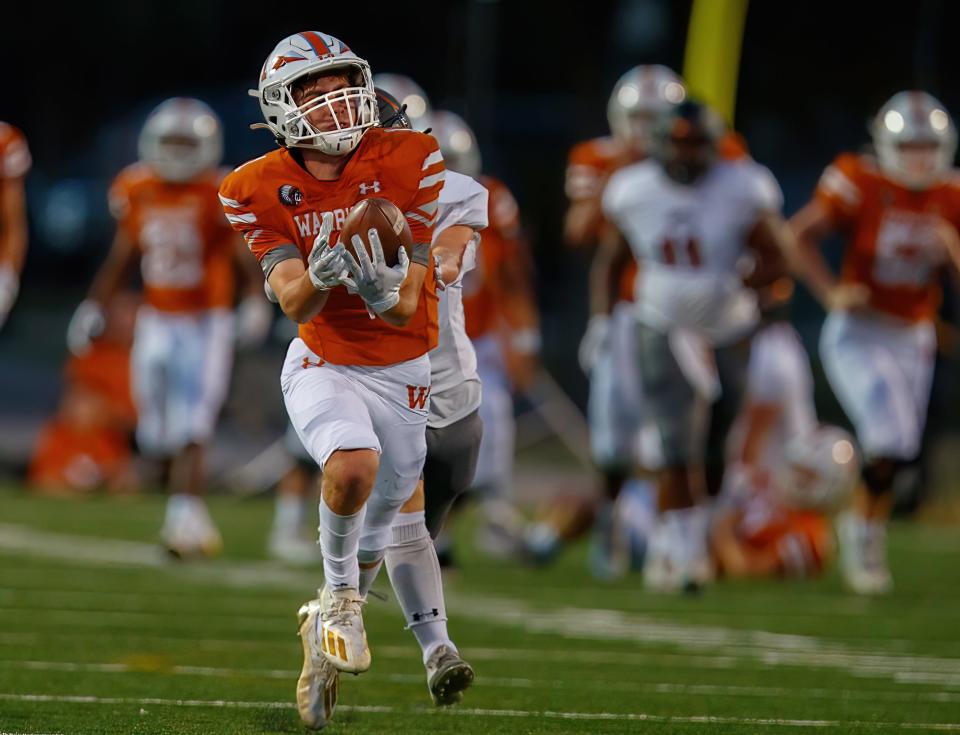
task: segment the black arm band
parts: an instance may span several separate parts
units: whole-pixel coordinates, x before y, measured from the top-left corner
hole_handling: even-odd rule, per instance
[[[412,247],[412,252],[410,260],[425,267],[430,267],[430,253],[431,245],[428,243],[415,243]]]

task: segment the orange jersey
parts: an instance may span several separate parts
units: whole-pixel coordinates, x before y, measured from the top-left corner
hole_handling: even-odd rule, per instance
[[[123,432],[107,427],[77,427],[60,418],[56,418],[43,427],[39,437],[30,466],[28,480],[31,485],[41,488],[70,488],[80,490],[90,490],[108,483],[126,469],[130,460],[130,451],[127,439]]]
[[[872,158],[862,155],[842,154],[823,172],[814,196],[827,210],[835,225],[847,239],[842,274],[843,282],[862,284],[870,290],[870,306],[875,310],[910,321],[932,320],[938,311],[941,295],[937,274],[946,261],[946,254],[935,233],[934,226],[940,217],[957,226],[960,222],[960,179],[952,179],[923,191],[911,191],[885,177]]]
[[[524,247],[520,239],[519,208],[515,199],[504,183],[493,177],[483,176],[478,180],[488,191],[488,227],[482,231],[476,267],[465,275],[463,287],[463,302],[466,330],[472,340],[497,330],[502,316],[497,296],[497,275],[506,259],[525,256],[520,251]]]
[[[32,161],[25,137],[20,130],[9,124],[0,122],[0,179],[12,179],[24,177],[31,167]]]
[[[88,352],[81,356],[71,356],[67,363],[65,371],[66,383],[71,386],[78,386],[99,396],[109,417],[104,417],[119,426],[134,426],[136,422],[136,410],[132,396],[130,376],[130,347],[101,339],[93,340]]]
[[[833,542],[829,523],[826,517],[813,512],[786,509],[774,503],[766,493],[759,493],[745,502],[736,532],[742,542],[755,549],[774,553],[779,563],[779,571],[783,576],[802,577],[814,576],[822,571],[832,552]]]
[[[234,295],[233,249],[235,240],[232,232],[224,221],[216,194],[222,172],[212,171],[191,182],[171,183],[160,179],[145,165],[135,164],[123,170],[114,181],[109,194],[110,208],[117,221],[119,230],[140,250],[145,303],[162,312],[189,313],[210,309],[232,307]]]
[[[219,193],[228,220],[242,234],[267,275],[277,263],[296,256],[306,265],[325,212],[334,214],[333,246],[351,208],[364,198],[383,197],[395,203],[405,215],[415,243],[431,243],[445,167],[435,138],[411,130],[374,128],[368,129],[337,180],[318,180],[302,167],[289,149],[276,150],[239,167],[224,180]],[[371,319],[360,296],[348,294],[344,286],[331,290],[321,313],[299,328],[299,335],[315,354],[331,363],[347,365],[391,365],[421,356],[438,344],[437,301],[433,269],[429,269],[415,315],[406,327],[395,327],[378,318]]]

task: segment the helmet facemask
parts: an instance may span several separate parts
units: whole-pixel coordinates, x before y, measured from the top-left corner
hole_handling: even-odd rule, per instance
[[[346,155],[358,145],[365,131],[378,123],[378,105],[370,77],[369,68],[362,62],[352,61],[338,66],[328,66],[319,71],[307,69],[303,74],[266,86],[262,93],[267,102],[281,109],[283,113],[275,122],[286,146],[310,148],[332,156]],[[311,95],[299,105],[296,101],[303,86],[318,77],[345,76],[350,85],[317,95]]]

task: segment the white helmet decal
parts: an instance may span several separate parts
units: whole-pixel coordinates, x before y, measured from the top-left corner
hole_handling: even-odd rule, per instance
[[[377,104],[369,65],[338,39],[320,32],[306,31],[285,38],[273,50],[262,67],[258,89],[249,93],[258,98],[266,123],[253,126],[268,128],[283,146],[313,148],[329,155],[345,155],[356,147],[367,129],[378,123]],[[342,70],[350,80],[350,86],[311,98],[300,106],[294,101],[293,86],[314,74]],[[327,110],[332,121],[332,129],[320,130],[309,121],[309,115],[323,108]]]

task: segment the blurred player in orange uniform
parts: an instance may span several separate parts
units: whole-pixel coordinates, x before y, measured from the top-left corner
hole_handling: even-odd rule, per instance
[[[859,593],[876,594],[888,591],[892,584],[886,558],[885,524],[891,508],[894,482],[898,469],[918,456],[927,412],[936,345],[934,318],[940,302],[939,275],[947,264],[960,265],[960,185],[952,165],[958,140],[954,123],[941,103],[925,92],[899,92],[882,107],[870,128],[876,155],[840,154],[823,173],[812,200],[790,220],[799,244],[793,263],[828,312],[821,335],[820,352],[829,381],[855,428],[864,456],[862,491],[854,510],[839,520],[843,572],[849,586]],[[842,274],[838,277],[831,272],[820,251],[820,241],[833,232],[846,238]]]
[[[297,688],[298,711],[307,727],[323,728],[333,714],[340,672],[362,673],[372,664],[361,608],[392,541],[398,512],[416,492],[427,449],[426,431],[431,383],[430,351],[438,345],[438,301],[431,243],[446,171],[435,139],[410,129],[378,127],[378,105],[369,65],[334,36],[307,30],[282,40],[265,61],[256,94],[268,128],[282,147],[237,168],[221,185],[220,196],[228,221],[245,237],[285,315],[299,324],[299,337],[291,342],[280,380],[289,417],[305,449],[322,471],[319,532],[325,579],[319,598],[304,603],[299,613],[304,662]],[[402,211],[415,242],[409,255],[400,248],[396,265],[387,266],[376,230],[356,234],[350,243],[357,258],[338,240],[348,213],[357,202],[369,197],[386,197]],[[424,654],[430,692],[451,703],[472,677],[460,677],[467,668],[446,633],[446,620],[440,616],[431,622],[434,642]],[[422,582],[426,569],[409,573]],[[422,522],[406,529],[418,534]],[[405,607],[408,596],[397,593]]]
[[[0,122],[0,327],[1,329],[16,299],[19,288],[20,275],[26,255],[27,241],[27,227],[24,179],[31,166],[31,157],[23,134],[10,124]]]
[[[138,481],[131,457],[131,440],[136,421],[136,411],[131,394],[130,377],[130,358],[136,310],[140,300],[134,293],[123,293],[113,298],[108,306],[104,331],[83,355],[71,355],[65,368],[63,397],[57,414],[42,430],[31,462],[29,481],[32,487],[49,492],[79,491],[84,492],[102,488],[112,492],[128,492],[137,488]]]
[[[726,489],[710,527],[710,547],[717,574],[734,577],[813,577],[821,573],[832,558],[834,545],[829,516],[847,506],[858,479],[860,466],[852,437],[840,428],[828,426],[817,426],[792,438],[785,445],[771,445],[764,448],[778,456],[776,468],[762,482]]]
[[[117,232],[110,254],[98,273],[87,299],[77,308],[68,330],[68,344],[72,352],[82,356],[105,327],[104,309],[139,262],[144,289],[144,305],[138,310],[132,357],[132,385],[138,413],[137,440],[141,453],[169,463],[169,499],[161,536],[171,553],[184,557],[218,553],[222,541],[201,497],[204,487],[203,450],[212,433],[229,384],[234,338],[235,267],[246,267],[247,295],[238,314],[237,339],[253,341],[264,337],[270,322],[269,304],[263,298],[258,274],[249,268],[240,240],[223,220],[216,192],[223,174],[218,167],[222,153],[222,135],[219,120],[208,106],[197,100],[176,97],[161,104],[148,118],[140,135],[140,160],[119,173],[110,190],[110,209],[117,221]]]
[[[443,153],[449,169],[476,179],[488,190],[488,226],[482,233],[475,266],[463,277],[463,304],[466,332],[473,344],[482,390],[480,409],[483,431],[473,488],[479,492],[487,523],[481,531],[482,546],[494,553],[510,552],[514,510],[512,483],[515,436],[513,391],[530,388],[537,368],[540,345],[539,317],[534,294],[531,258],[520,232],[519,206],[506,185],[494,177],[483,175],[480,153],[474,134],[464,120],[453,112],[437,110],[428,117],[427,122]]]

